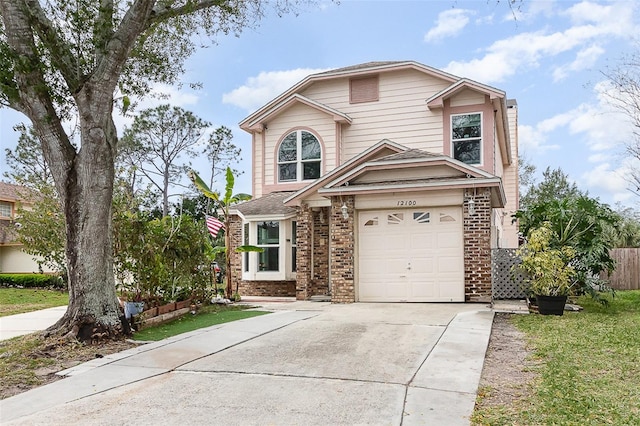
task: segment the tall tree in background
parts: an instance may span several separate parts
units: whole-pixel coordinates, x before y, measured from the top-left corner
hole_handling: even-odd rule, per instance
[[[603,93],[613,106],[625,114],[629,118],[634,130],[632,137],[626,144],[626,150],[635,165],[631,170],[630,175],[626,177],[630,184],[630,190],[640,197],[640,43],[637,50],[623,58],[620,62],[618,66],[602,73],[608,78],[612,85],[612,89]]]
[[[33,0],[0,0],[0,105],[23,113],[31,122],[41,145],[45,160],[51,169],[66,221],[66,256],[69,278],[69,304],[66,313],[48,332],[86,341],[119,336],[123,331],[115,290],[111,236],[111,208],[114,178],[114,161],[117,150],[117,134],[112,111],[117,101],[126,109],[131,95],[145,96],[154,83],[174,84],[182,73],[185,59],[195,50],[194,33],[202,32],[213,38],[220,34],[238,33],[245,27],[254,24],[266,13],[260,0],[183,0],[169,1],[147,0],[87,0],[44,2]],[[77,148],[61,123],[75,116],[78,120],[79,138]],[[286,0],[276,2],[277,13],[287,12],[292,5]]]
[[[20,133],[17,145],[13,151],[9,149],[5,149],[6,162],[9,167],[4,176],[17,184],[36,190],[40,190],[45,187],[53,187],[54,182],[51,170],[46,161],[42,153],[41,146],[33,127],[21,125],[16,128]]]
[[[232,143],[233,135],[231,129],[225,126],[221,126],[214,131],[210,136],[208,142],[205,147],[205,153],[211,165],[211,174],[209,186],[214,187],[215,177],[227,170],[225,169],[233,163],[238,163],[240,159],[241,149]],[[237,177],[241,172],[232,168],[232,173]]]
[[[135,117],[133,124],[126,129],[118,145],[123,162],[129,165],[130,169],[140,172],[145,178],[147,182],[157,189],[161,195],[162,215],[166,217],[169,213],[169,191],[170,185],[176,185],[189,168],[189,164],[184,160],[197,156],[195,146],[201,142],[207,128],[211,124],[195,116],[192,112],[165,104],[157,107],[145,110]]]
[[[520,197],[520,210],[527,210],[533,205],[549,201],[567,198],[574,198],[586,194],[579,190],[575,182],[570,182],[568,175],[563,172],[560,168],[554,169],[547,167],[543,174],[543,180],[536,184],[532,179],[525,194]]]

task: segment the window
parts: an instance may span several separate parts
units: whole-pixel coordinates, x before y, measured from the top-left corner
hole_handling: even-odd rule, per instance
[[[296,221],[292,221],[292,237],[291,235],[292,257],[291,262],[292,268],[292,272],[296,272],[297,270],[296,256],[297,252],[297,244],[296,240],[297,236],[296,237],[297,229],[297,223]]]
[[[265,250],[259,254],[259,260],[258,271],[279,271],[279,221],[265,221],[257,223],[257,245]]]
[[[451,121],[453,153],[454,158],[470,165],[479,165],[482,163],[481,152],[482,131],[481,127],[482,117],[481,113],[467,114],[455,115],[451,117]]]
[[[321,163],[321,148],[318,139],[308,131],[298,130],[287,135],[281,142],[278,152],[278,173],[280,182],[286,182],[316,179],[320,177]]]
[[[379,97],[379,83],[378,76],[372,76],[374,77],[369,77],[354,79],[350,80],[350,103],[357,103],[378,101]]]
[[[12,204],[8,202],[0,201],[0,217],[12,217]]]
[[[430,223],[430,213],[428,212],[413,212],[413,217],[415,221],[421,224],[426,224]]]

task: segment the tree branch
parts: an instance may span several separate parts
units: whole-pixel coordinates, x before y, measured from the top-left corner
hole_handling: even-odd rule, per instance
[[[51,53],[50,57],[53,64],[60,72],[68,86],[70,92],[74,93],[79,89],[81,75],[74,59],[75,58],[69,48],[68,44],[59,35],[57,30],[42,9],[38,0],[26,0],[26,5],[28,6],[30,22],[37,35],[43,42],[47,48]]]
[[[232,13],[234,9],[230,4],[229,0],[187,0],[184,5],[174,8],[169,8],[161,2],[154,8],[150,17],[149,22],[150,24],[154,24],[166,21],[172,18],[189,14],[195,12],[213,7],[219,7],[228,13]]]

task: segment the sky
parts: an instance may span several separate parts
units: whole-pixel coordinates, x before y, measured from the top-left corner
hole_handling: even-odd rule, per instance
[[[242,149],[242,160],[237,167],[246,172],[236,180],[236,192],[251,192],[251,137],[239,128],[237,123],[311,73],[372,61],[412,60],[504,90],[509,98],[518,101],[520,155],[537,167],[537,179],[547,167],[561,168],[580,189],[608,204],[640,209],[640,197],[632,193],[625,178],[630,167],[640,167],[624,155],[624,145],[632,136],[632,128],[626,117],[613,109],[604,94],[609,87],[605,74],[620,64],[623,56],[640,51],[640,2],[633,0],[612,1],[524,0],[511,8],[506,0],[369,1],[343,0],[339,3],[319,0],[315,5],[306,5],[298,15],[267,16],[256,29],[245,30],[238,38],[232,35],[220,37],[215,45],[198,50],[187,62],[181,85],[170,87],[157,86],[156,90],[169,96],[169,101],[143,100],[140,109],[168,102],[181,107],[212,123],[214,128],[223,125],[232,129],[235,144]],[[14,148],[17,138],[11,127],[26,119],[12,110],[0,109],[0,173],[7,169],[3,149]],[[210,166],[197,159],[192,166],[205,176]],[[115,117],[120,132],[132,118]],[[189,83],[202,83],[202,89],[191,91]]]

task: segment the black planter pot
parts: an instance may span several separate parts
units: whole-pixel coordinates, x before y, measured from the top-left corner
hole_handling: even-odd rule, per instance
[[[536,295],[536,299],[539,313],[543,315],[563,315],[566,302],[568,296],[550,296]]]

